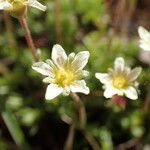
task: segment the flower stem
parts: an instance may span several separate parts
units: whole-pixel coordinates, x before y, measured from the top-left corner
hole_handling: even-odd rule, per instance
[[[99,144],[97,142],[92,135],[85,131],[86,130],[81,130],[82,133],[92,148],[94,150],[100,150]]]
[[[75,131],[76,125],[76,120],[77,118],[76,113],[74,113],[71,124],[70,125],[69,131],[66,141],[64,148],[64,150],[72,150],[73,143]]]
[[[17,46],[16,40],[15,40],[12,28],[12,23],[8,14],[4,11],[3,13],[3,17],[6,28],[8,40],[9,45],[8,46],[15,49]]]
[[[86,111],[84,106],[80,99],[80,97],[75,93],[70,93],[70,95],[72,98],[74,102],[75,106],[79,113],[80,123],[80,128],[82,129],[83,128],[84,130],[86,123]]]
[[[75,128],[78,128],[80,132],[84,135],[85,138],[88,142],[92,148],[94,150],[100,150],[99,144],[97,142],[92,135],[88,133],[85,129],[86,121],[87,117],[86,119],[86,111],[84,106],[80,99],[80,97],[76,94],[71,92],[70,95],[72,98],[74,102],[74,104],[77,110],[78,110],[80,120],[80,124],[79,128],[76,124],[77,123],[76,121],[77,115],[75,110],[74,115],[72,119],[72,123],[70,127],[69,132],[65,145],[64,150],[72,150],[73,141],[74,137]]]
[[[70,95],[72,98],[74,102],[75,108],[78,110],[80,119],[80,128],[84,129],[83,128],[85,127],[86,121],[86,112],[83,104],[82,104],[80,99],[78,95],[74,93],[70,93]],[[68,135],[66,141],[64,148],[64,150],[72,150],[74,136],[76,124],[77,116],[76,111],[75,111],[72,118],[72,122],[71,122]]]
[[[31,36],[29,28],[25,17],[21,17],[20,16],[19,21],[24,31],[26,40],[28,45],[31,50],[32,55],[35,61],[38,61],[38,58],[36,54],[36,49],[34,45],[33,40]]]
[[[1,115],[11,135],[15,142],[18,146],[20,150],[30,150],[30,149],[26,141],[25,142],[25,138],[24,135],[17,122],[13,115],[9,110],[5,109],[5,111],[3,111]]]

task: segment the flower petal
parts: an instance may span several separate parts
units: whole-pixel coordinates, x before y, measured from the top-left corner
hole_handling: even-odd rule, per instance
[[[33,69],[38,72],[42,74],[43,75],[48,76],[52,73],[52,69],[47,63],[41,62],[37,62],[32,65],[32,69]]]
[[[139,75],[140,74],[142,70],[141,67],[137,67],[132,70],[131,71],[128,77],[128,79],[130,82],[136,80]]]
[[[66,66],[65,65],[66,68],[70,68],[70,65],[74,59],[75,55],[75,53],[73,52],[69,54],[67,59],[67,63],[65,64]]]
[[[56,69],[57,69],[57,67],[53,62],[52,60],[48,59],[47,58],[46,62],[49,66],[50,65],[51,68]]]
[[[59,87],[55,84],[52,84],[48,85],[46,92],[45,97],[46,100],[50,100],[53,99],[59,95],[63,92],[63,88]]]
[[[150,34],[144,27],[140,26],[138,29],[138,32],[141,39],[146,40],[150,39]]]
[[[76,81],[73,85],[70,86],[71,91],[74,92],[78,92],[86,94],[89,94],[89,89],[86,85],[85,81],[83,80],[78,80],[80,81]]]
[[[64,63],[65,64],[67,60],[67,56],[64,50],[60,45],[57,44],[53,46],[52,51],[52,59],[57,66],[60,67],[64,67]]]
[[[106,87],[105,91],[104,92],[104,97],[109,98],[110,98],[114,95],[117,94],[117,90],[113,89],[115,88],[110,87]]]
[[[75,57],[75,53],[73,52],[69,54],[68,57],[69,62],[73,61],[74,57]]]
[[[84,68],[88,61],[89,57],[89,55],[90,55],[88,51],[81,51],[83,52],[79,52],[75,57],[72,63],[72,67],[74,70],[75,71],[82,70]]]
[[[131,68],[126,66],[124,69],[124,75],[127,76],[130,74],[131,70]]]
[[[55,79],[53,77],[49,76],[43,79],[44,84],[45,83],[54,83]]]
[[[139,97],[138,96],[136,89],[133,87],[131,86],[127,88],[124,92],[126,97],[130,98],[129,99],[135,100]]]
[[[114,64],[115,72],[118,73],[122,72],[124,70],[125,64],[124,59],[122,57],[118,57],[117,59],[116,57]]]
[[[5,1],[1,0],[3,1],[0,1],[0,10],[4,10],[10,7],[12,7],[12,6],[9,2]]]
[[[32,7],[36,8],[43,11],[46,11],[47,7],[43,5],[36,0],[28,0],[28,5]]]
[[[140,40],[140,45],[139,45],[142,49],[146,51],[150,51],[150,40],[148,41]]]
[[[110,78],[109,74],[105,73],[97,73],[96,72],[95,77],[100,80],[101,83],[105,84],[110,83],[111,77]]]

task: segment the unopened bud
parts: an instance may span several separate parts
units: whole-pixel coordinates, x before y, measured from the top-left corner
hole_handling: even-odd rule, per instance
[[[112,97],[112,103],[116,105],[120,108],[124,110],[126,106],[126,101],[125,97],[116,95]]]

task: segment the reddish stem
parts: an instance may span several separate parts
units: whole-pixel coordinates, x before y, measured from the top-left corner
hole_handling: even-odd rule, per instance
[[[29,47],[31,51],[33,57],[35,61],[38,61],[38,58],[36,54],[36,49],[34,45],[33,40],[31,36],[29,28],[25,17],[21,17],[20,16],[19,21],[24,31],[26,40]]]

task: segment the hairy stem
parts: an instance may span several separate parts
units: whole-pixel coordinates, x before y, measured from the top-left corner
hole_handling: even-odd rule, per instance
[[[33,57],[35,61],[38,61],[38,58],[36,54],[36,49],[34,45],[33,40],[31,36],[29,28],[25,17],[21,17],[20,16],[19,21],[23,29],[25,36],[28,46],[30,49]]]

